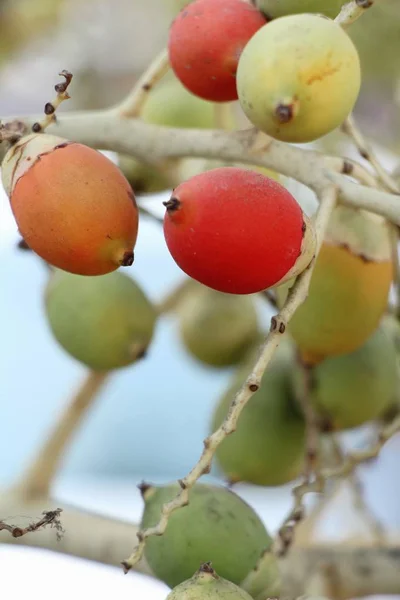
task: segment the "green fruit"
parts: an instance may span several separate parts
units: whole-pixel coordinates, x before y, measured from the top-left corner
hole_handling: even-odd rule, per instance
[[[276,486],[289,482],[299,476],[304,465],[305,429],[303,418],[299,415],[294,404],[290,386],[290,372],[293,367],[294,359],[291,346],[283,341],[263,376],[261,385],[242,412],[235,433],[224,440],[218,448],[216,454],[217,461],[226,476],[232,481],[244,481],[259,485]],[[231,385],[218,404],[213,417],[212,426],[213,431],[220,426],[235,395],[249,374],[254,360],[237,371]]]
[[[209,366],[222,367],[237,364],[244,356],[259,334],[259,328],[256,307],[252,297],[226,294],[199,285],[193,292],[185,297],[180,310],[180,321],[179,325],[181,338],[186,348],[192,356]]]
[[[356,48],[347,33],[335,22],[315,14],[301,14],[278,18],[268,23],[255,34],[245,47],[240,58],[237,73],[237,86],[240,103],[245,114],[255,126],[274,138],[284,141],[301,143],[315,140],[340,126],[353,108],[359,93],[361,82],[360,62]]]
[[[168,173],[156,166],[144,163],[132,157],[125,155],[119,155],[118,160],[118,165],[130,184],[135,193],[139,195],[146,193],[150,194],[159,192],[170,189],[174,186],[173,177],[168,177]]]
[[[271,539],[260,519],[250,506],[227,488],[196,483],[189,493],[189,506],[176,510],[170,517],[166,531],[162,536],[147,538],[145,556],[154,574],[168,585],[172,587],[188,579],[201,563],[211,561],[217,571],[225,578],[237,584],[241,582],[254,567],[263,551],[271,546]],[[163,504],[172,500],[177,494],[180,488],[177,483],[163,487],[150,487],[144,491],[145,507],[141,526],[145,528],[152,527],[159,521]]]
[[[328,358],[311,369],[311,400],[317,411],[329,420],[333,427],[338,430],[356,427],[373,420],[380,416],[395,403],[399,380],[395,344],[392,337],[387,334],[381,325],[364,345],[353,353]],[[303,386],[304,369],[299,366],[294,372],[294,387]]]
[[[302,13],[317,13],[322,14],[333,19],[336,17],[345,1],[346,0],[255,0],[256,7],[268,17],[266,18],[273,19],[288,15]]]
[[[57,270],[51,277],[46,290],[46,315],[53,334],[62,347],[72,356],[94,370],[109,370],[129,365],[142,356],[151,342],[156,320],[156,311],[139,286],[129,277],[119,272],[95,277],[86,277]]]
[[[253,166],[245,164],[214,159],[192,158],[182,160],[181,163],[179,173],[180,181],[184,181],[196,175],[212,169],[231,166],[234,167],[246,168],[260,173],[279,182],[280,180],[280,175],[274,171],[263,167]]]
[[[191,94],[174,76],[173,78],[159,84],[151,90],[140,117],[147,123],[162,126],[176,127],[181,128],[214,128],[215,113],[213,103],[201,99]]]
[[[231,582],[218,576],[211,566],[212,564],[204,563],[191,579],[185,581],[173,589],[168,596],[166,600],[251,600],[251,596],[246,592]]]
[[[240,585],[245,590],[252,596],[254,600],[264,600],[267,598],[279,598],[281,594],[281,576],[278,559],[271,550],[264,553],[254,569],[250,572],[246,578]]]

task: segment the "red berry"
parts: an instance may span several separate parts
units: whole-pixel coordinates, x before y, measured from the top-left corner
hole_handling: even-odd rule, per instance
[[[315,248],[315,236],[310,222],[292,195],[279,183],[252,170],[232,167],[225,167],[208,171],[195,176],[179,185],[166,205],[167,209],[164,220],[164,235],[171,255],[182,270],[194,279],[218,291],[236,294],[246,294],[255,293],[287,280],[303,271],[311,261]]]
[[[184,86],[194,94],[204,99],[217,102],[232,101],[238,98],[236,87],[236,74],[239,58],[245,46],[250,39],[266,22],[265,17],[253,6],[242,0],[195,0],[181,11],[171,26],[168,46],[170,62],[173,70]]]

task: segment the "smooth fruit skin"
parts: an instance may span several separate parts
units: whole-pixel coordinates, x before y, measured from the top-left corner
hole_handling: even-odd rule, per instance
[[[138,229],[138,212],[134,195],[128,182],[119,169],[104,155],[86,146],[44,134],[38,134],[23,138],[7,152],[2,165],[2,177],[20,233],[30,248],[51,265],[73,273],[84,275],[101,275],[116,270],[119,266],[132,264]]]
[[[334,429],[339,430],[347,429],[356,427],[380,417],[385,411],[393,406],[396,400],[399,378],[395,344],[393,338],[386,334],[384,328],[380,327],[368,340],[365,344],[353,353],[328,358],[311,369],[311,391],[310,398],[316,410],[329,420]],[[302,368],[298,366],[294,378],[295,386],[299,384],[304,376]]]
[[[240,296],[220,293],[204,286],[196,286],[195,290],[185,298],[179,312],[179,330],[182,342],[193,357],[207,366],[216,367],[224,367],[237,364],[245,355],[259,335],[259,326],[256,308],[252,296]]]
[[[344,3],[344,0],[255,0],[255,4],[258,9],[266,15],[268,19],[272,19],[293,14],[304,13],[319,13],[333,19],[339,14],[341,8]]]
[[[243,582],[241,582],[240,587],[248,592],[254,600],[264,600],[267,598],[280,598],[282,589],[282,580],[278,558],[272,551],[268,550],[262,555],[255,568],[248,575]]]
[[[195,95],[214,102],[235,101],[238,97],[236,87],[236,72],[240,54],[250,38],[267,22],[264,16],[253,6],[242,0],[195,0],[182,10],[172,24],[169,35],[168,48],[171,67],[182,84]]]
[[[295,364],[292,350],[280,346],[276,355],[263,376],[261,386],[243,410],[234,435],[228,437],[221,443],[216,452],[217,463],[229,480],[235,482],[241,481],[264,486],[279,486],[291,481],[300,475],[304,465],[305,439],[305,427],[303,418],[296,409],[296,403],[290,385],[290,373]],[[250,363],[240,368],[235,375],[230,386],[218,403],[213,416],[211,428],[213,432],[220,426],[228,411],[229,406],[251,370]]]
[[[221,576],[236,584],[240,583],[254,567],[263,551],[271,546],[271,539],[261,521],[252,508],[233,492],[223,487],[196,483],[189,493],[189,506],[172,513],[166,531],[162,536],[148,538],[145,551],[146,559],[155,575],[172,588],[189,578],[202,562],[210,561]],[[176,483],[163,487],[150,487],[144,494],[145,506],[141,526],[147,528],[155,525],[160,517],[162,505],[175,497],[180,488]]]
[[[134,362],[144,354],[152,339],[156,321],[156,310],[138,285],[127,275],[117,272],[98,277],[85,277],[57,270],[51,277],[47,286],[45,296],[45,310],[48,323],[54,336],[59,343],[72,357],[95,370],[109,370],[126,366]]]
[[[147,123],[163,126],[185,128],[194,128],[205,129],[214,127],[215,117],[214,107],[212,103],[197,97],[187,90],[176,77],[172,78],[155,86],[151,91],[141,113],[141,118]]]
[[[175,187],[170,183],[173,183],[173,177],[169,178],[167,172],[154,165],[144,163],[130,156],[124,155],[118,156],[118,165],[124,175],[127,179],[133,190],[136,195],[157,193]]]
[[[174,191],[171,200],[166,203],[167,209],[164,219],[164,234],[169,251],[180,268],[192,278],[217,291],[236,294],[249,294],[258,292],[298,274],[310,263],[315,250],[315,236],[311,224],[292,195],[279,183],[252,170],[230,167],[211,170],[193,177],[179,185]]]
[[[288,325],[288,330],[293,337],[305,362],[313,365],[326,357],[352,352],[364,344],[377,327],[386,310],[393,273],[387,224],[379,217],[339,205],[333,212],[313,273],[307,299],[298,309]],[[278,304],[282,308],[292,281],[276,288]]]
[[[196,572],[194,576],[180,584],[171,591],[166,600],[251,600],[251,596],[245,591],[230,581],[218,576],[210,564],[207,563],[200,566],[200,569]]]
[[[275,19],[259,30],[248,43],[240,57],[237,74],[237,86],[240,103],[244,112],[254,125],[269,135],[281,141],[303,143],[315,140],[340,126],[353,108],[359,94],[361,82],[360,62],[356,48],[348,35],[337,23],[319,15],[309,14],[300,14]]]

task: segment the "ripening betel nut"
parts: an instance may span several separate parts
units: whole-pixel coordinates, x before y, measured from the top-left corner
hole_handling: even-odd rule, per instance
[[[315,253],[315,236],[313,226],[292,195],[278,182],[250,169],[231,167],[223,167],[201,173],[182,183],[174,190],[171,199],[165,203],[167,209],[164,220],[164,234],[169,251],[177,264],[188,275],[207,286],[221,292],[236,294],[247,294],[256,293],[296,276],[309,265]]]
[[[11,208],[21,234],[30,248],[51,265],[72,273],[83,275],[101,275],[132,264],[138,228],[138,211],[131,187],[119,169],[106,157],[92,148],[51,135],[40,133],[21,138],[5,155],[2,165],[2,182],[10,200]]]

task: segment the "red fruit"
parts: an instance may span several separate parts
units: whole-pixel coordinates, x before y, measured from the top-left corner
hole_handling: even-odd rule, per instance
[[[310,262],[315,252],[315,235],[310,222],[294,198],[281,184],[255,171],[232,167],[225,167],[208,171],[195,176],[179,185],[166,205],[167,209],[164,220],[164,235],[171,255],[182,270],[194,279],[220,292],[239,294],[255,293],[273,286],[299,274]]]
[[[244,47],[253,35],[267,22],[264,16],[253,6],[242,0],[195,0],[181,11],[172,24],[170,31],[168,47],[171,66],[183,85],[194,94],[204,99],[216,102],[231,101],[238,99],[236,87],[236,74],[239,58]]]
[[[132,264],[138,228],[138,211],[131,187],[119,169],[102,154],[86,146],[46,134],[38,134],[24,137],[7,152],[2,164],[2,178],[19,230],[29,247],[50,264],[69,272],[82,275],[101,275],[116,270],[119,266]]]

